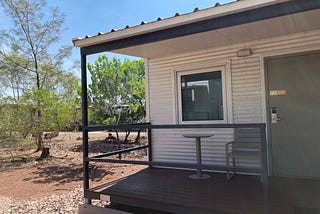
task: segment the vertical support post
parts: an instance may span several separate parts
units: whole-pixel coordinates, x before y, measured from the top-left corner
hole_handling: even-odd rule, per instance
[[[81,75],[82,95],[82,125],[83,145],[83,183],[84,195],[87,189],[89,189],[89,162],[87,161],[88,155],[88,128],[87,130],[88,124],[88,106],[87,85],[87,68],[86,55],[81,52]],[[85,203],[91,204],[91,200],[86,198]]]
[[[202,176],[202,171],[201,173],[202,168],[201,163],[202,165],[201,152],[201,141],[200,137],[196,137],[195,139],[196,149],[196,153],[197,169],[197,174],[199,178]]]
[[[269,190],[268,168],[267,150],[266,133],[266,126],[265,124],[261,126],[260,127],[261,148],[261,171],[263,190],[263,196],[264,208],[264,212],[265,214],[269,214],[270,213]]]
[[[147,133],[148,141],[148,156],[149,162],[152,162],[152,134],[151,123],[148,127]],[[148,165],[151,166],[152,166],[152,164]]]

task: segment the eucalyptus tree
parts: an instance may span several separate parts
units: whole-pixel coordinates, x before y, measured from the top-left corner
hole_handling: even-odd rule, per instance
[[[142,59],[138,60],[132,60],[126,59],[122,61],[118,58],[114,57],[110,59],[105,55],[101,55],[93,64],[88,63],[88,69],[91,76],[91,82],[89,85],[89,102],[91,107],[90,112],[90,122],[94,124],[102,124],[140,122],[145,120],[145,90],[144,67],[144,63]],[[116,116],[117,110],[122,110],[120,115]]]
[[[2,67],[2,75],[8,74],[7,86],[12,89],[14,96],[20,98],[19,102],[29,100],[34,112],[33,117],[34,120],[32,129],[36,137],[37,145],[37,150],[41,150],[43,147],[42,135],[45,130],[50,128],[50,126],[44,126],[44,118],[51,118],[46,115],[50,112],[44,110],[49,108],[47,100],[52,100],[52,97],[59,96],[64,97],[68,92],[72,94],[71,88],[75,89],[78,79],[68,72],[64,72],[63,65],[64,61],[71,53],[71,46],[63,46],[59,47],[58,43],[65,28],[63,27],[65,16],[56,8],[49,8],[44,0],[0,0],[3,10],[12,22],[12,26],[8,29],[1,29],[0,50],[0,55]],[[24,93],[23,99],[20,99]]]

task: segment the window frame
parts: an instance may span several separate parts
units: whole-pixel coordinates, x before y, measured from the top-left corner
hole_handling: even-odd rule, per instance
[[[210,67],[194,69],[184,70],[180,71],[176,71],[176,81],[175,81],[177,85],[176,89],[177,93],[176,99],[177,105],[177,112],[176,110],[178,122],[180,124],[222,124],[227,123],[228,119],[227,97],[226,76],[226,67],[224,66],[210,66]],[[221,71],[222,91],[223,116],[223,120],[203,120],[183,121],[182,118],[182,112],[181,81],[181,76],[196,74],[206,73],[211,72],[218,72],[216,71]]]

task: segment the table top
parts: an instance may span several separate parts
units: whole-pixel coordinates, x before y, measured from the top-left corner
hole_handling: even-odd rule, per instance
[[[189,138],[207,138],[213,136],[213,134],[183,134],[184,137]]]

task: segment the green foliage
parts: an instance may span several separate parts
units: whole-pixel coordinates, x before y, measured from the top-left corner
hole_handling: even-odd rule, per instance
[[[88,69],[91,75],[91,84],[89,84],[89,102],[91,107],[90,122],[92,124],[103,124],[126,123],[140,122],[145,120],[145,89],[144,68],[144,64],[143,60],[132,60],[126,59],[122,62],[117,58],[110,59],[105,55],[101,56],[100,55],[94,64],[88,64]],[[123,110],[120,116],[115,115],[115,106],[123,107]]]
[[[58,131],[72,128],[73,123],[79,118],[75,102],[66,102],[58,95],[54,92],[50,92],[46,90],[33,89],[32,91],[23,93],[19,101],[12,98],[6,98],[1,100],[0,114],[4,116],[0,118],[0,136],[4,139],[18,139],[25,138],[31,134],[34,133],[49,131]],[[41,113],[41,117],[36,113],[39,109]]]
[[[13,27],[9,29],[0,29],[0,72],[1,76],[0,81],[0,107],[1,115],[7,116],[0,119],[0,137],[3,136],[3,139],[8,139],[14,136],[18,138],[25,137],[32,132],[36,136],[38,149],[42,149],[42,132],[47,131],[67,129],[79,121],[79,111],[76,110],[80,103],[76,89],[79,88],[79,80],[68,69],[63,68],[64,60],[71,55],[71,46],[55,47],[63,31],[64,15],[56,8],[48,8],[45,0],[0,0],[0,3],[6,14],[12,21]]]

